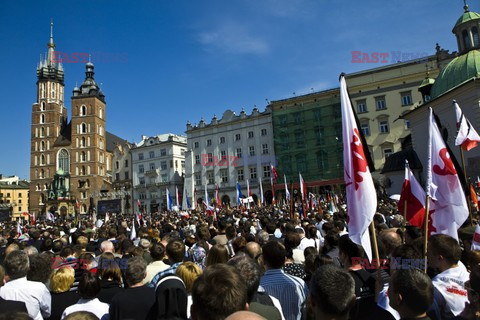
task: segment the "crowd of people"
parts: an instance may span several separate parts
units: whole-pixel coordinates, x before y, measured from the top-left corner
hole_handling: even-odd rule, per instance
[[[329,319],[477,319],[480,314],[480,251],[471,250],[473,228],[459,229],[460,242],[446,235],[433,235],[428,238],[427,261],[424,256],[424,239],[421,229],[405,225],[394,201],[380,200],[374,222],[380,260],[375,263],[366,257],[363,248],[351,241],[348,235],[346,206],[340,206],[338,211],[332,213],[324,202],[304,216],[297,213],[293,217],[287,208],[271,207],[220,210],[214,217],[193,211],[186,214],[164,212],[139,219],[128,215],[112,214],[107,221],[46,221],[22,225],[16,222],[0,224],[0,319],[181,319],[204,320],[229,319],[276,319],[280,320]]]

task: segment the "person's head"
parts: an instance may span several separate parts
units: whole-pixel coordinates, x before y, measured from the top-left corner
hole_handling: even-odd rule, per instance
[[[160,261],[164,259],[165,255],[165,247],[160,243],[153,245],[151,249],[150,248],[150,253],[153,260],[154,261]]]
[[[168,242],[168,243],[166,247],[166,252],[169,259],[174,263],[182,262],[185,256],[185,246],[183,242],[179,239],[173,239]]]
[[[202,269],[195,263],[190,261],[186,261],[179,265],[176,271],[176,275],[181,278],[185,285],[187,293],[191,294],[194,281],[202,274]]]
[[[37,248],[34,246],[28,246],[24,248],[23,251],[29,256],[37,255],[39,253]]]
[[[52,261],[51,257],[46,253],[41,253],[43,254],[38,254],[29,256],[29,271],[27,275],[27,280],[41,282],[45,284],[47,283],[51,275],[52,271],[52,264],[51,266]]]
[[[151,244],[149,240],[147,239],[141,239],[139,243],[139,245],[142,249],[146,250],[150,249]]]
[[[107,240],[106,240],[101,243],[101,248],[100,248],[102,253],[106,252],[115,253],[115,249],[114,245],[111,241]]]
[[[241,256],[236,256],[229,260],[228,264],[234,267],[239,273],[243,279],[245,283],[247,288],[248,302],[250,303],[252,300],[254,295],[257,291],[259,286],[262,273],[261,269],[258,263],[247,255],[239,255]]]
[[[399,312],[402,318],[405,317],[413,318],[422,315],[429,309],[433,302],[433,296],[434,290],[432,282],[426,273],[418,269],[412,268],[408,269],[400,269],[393,273],[390,279],[388,294],[390,306]]]
[[[267,319],[256,313],[249,311],[238,311],[225,318],[225,320],[267,320]]]
[[[471,304],[472,304],[476,311],[480,311],[480,265],[476,265],[472,267],[469,280],[465,282],[464,286],[467,291],[468,299]]]
[[[29,270],[29,261],[28,256],[25,252],[18,250],[9,253],[6,257],[4,261],[5,272],[9,279],[9,280],[13,280],[28,276],[27,275]]]
[[[347,267],[351,266],[353,258],[363,258],[364,256],[363,248],[355,243],[350,239],[348,235],[344,235],[339,238],[338,246],[339,248],[339,258],[343,265]]]
[[[62,251],[63,245],[62,241],[58,240],[57,240],[52,243],[52,249],[53,253],[60,253],[61,249]]]
[[[355,282],[351,275],[345,270],[339,268],[333,265],[325,265],[318,268],[311,278],[310,285],[310,301],[314,315],[314,319],[348,319],[349,310],[354,306],[356,298],[355,293]]]
[[[235,227],[231,226],[228,226],[225,231],[226,236],[228,240],[230,240],[234,239],[236,235],[236,231]]]
[[[393,229],[388,229],[380,232],[379,239],[379,240],[383,242],[387,256],[390,256],[393,250],[397,247],[402,244],[402,240],[400,235]]]
[[[74,269],[70,267],[63,267],[61,268],[55,269],[50,279],[50,290],[54,293],[61,293],[69,291],[75,280],[74,273]]]
[[[270,269],[278,269],[282,268],[285,262],[286,255],[286,251],[284,245],[279,242],[274,240],[269,242],[263,246],[262,250],[264,262],[265,266]]]
[[[20,249],[19,245],[17,243],[13,243],[9,245],[8,245],[5,250],[4,255],[5,257],[9,255],[8,254],[12,252]]]
[[[262,249],[260,245],[256,242],[253,241],[249,242],[248,242],[245,248],[245,253],[250,257],[253,259],[257,260],[258,258],[262,253]]]
[[[125,278],[128,285],[131,286],[138,284],[142,282],[146,276],[146,268],[147,266],[145,260],[141,257],[133,257],[127,260],[127,267],[125,273]]]
[[[428,243],[427,256],[428,265],[432,268],[437,269],[442,272],[448,269],[457,264],[461,257],[461,248],[457,240],[447,235],[440,234],[436,234],[429,237]]]
[[[81,298],[86,299],[91,299],[95,298],[100,291],[101,287],[101,284],[99,278],[94,274],[89,272],[85,272],[82,276],[79,283],[78,288],[78,293]]]
[[[218,244],[211,247],[207,255],[206,264],[206,266],[210,266],[216,264],[223,263],[227,263],[227,262],[229,258],[228,252],[225,246],[223,245],[218,245]]]
[[[80,247],[83,252],[86,248],[88,244],[88,238],[84,236],[79,236],[76,241],[76,242]]]
[[[99,319],[94,313],[86,311],[77,311],[68,315],[64,318],[62,319],[67,320],[97,320]]]
[[[193,320],[220,320],[225,318],[234,312],[247,309],[247,289],[243,279],[233,267],[226,264],[216,264],[205,269],[204,273],[197,278],[194,283],[192,289],[192,300],[191,315]]]
[[[406,268],[412,267],[412,268],[416,266],[422,269],[424,268],[424,259],[421,254],[413,245],[403,244],[394,249],[391,254],[390,265],[390,271],[391,273],[398,269],[404,268],[405,261],[406,262],[411,264]]]
[[[101,254],[99,261],[98,259],[97,275],[102,279],[111,281],[122,282],[122,273],[120,268],[113,254],[114,253],[106,252]]]

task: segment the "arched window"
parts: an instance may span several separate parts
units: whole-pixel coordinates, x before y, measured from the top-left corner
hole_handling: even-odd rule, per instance
[[[81,162],[85,162],[86,160],[86,155],[85,151],[83,151],[81,152],[81,156],[80,160]]]
[[[81,147],[85,147],[85,141],[86,141],[84,136],[83,138],[82,136],[81,141]]]
[[[46,182],[44,185],[44,190],[48,190],[48,185]]]
[[[468,30],[463,30],[462,33],[463,42],[466,50],[470,49],[471,47],[471,45],[469,35],[467,31]]]
[[[42,154],[40,158],[40,165],[45,165],[45,156]]]
[[[82,166],[81,169],[81,174],[80,175],[84,176],[86,173],[85,166]]]
[[[473,46],[476,47],[480,46],[480,40],[478,32],[478,28],[474,26],[471,30],[473,39]]]
[[[86,132],[87,134],[87,125],[84,123],[82,123],[81,126],[81,133],[85,134]]]
[[[67,150],[65,149],[61,149],[58,153],[57,170],[60,169],[67,173],[69,172],[69,154]]]
[[[45,91],[46,93],[45,87],[45,83],[42,83],[42,90],[41,88],[42,94],[42,98],[45,98]]]
[[[80,108],[80,116],[86,116],[87,114],[87,109],[85,105],[82,105]]]
[[[45,128],[43,127],[41,127],[40,135],[41,137],[45,137]]]
[[[40,186],[39,184],[36,184],[36,191],[41,191]]]
[[[40,146],[40,151],[45,151],[45,142],[43,141],[41,141]]]
[[[90,183],[89,179],[86,179],[85,188],[89,188],[90,187]]]
[[[41,103],[40,111],[45,111],[45,107],[46,105],[44,101]]]
[[[82,206],[81,204],[81,213],[86,213],[87,211],[87,207],[84,203]]]
[[[41,114],[40,117],[40,124],[44,124],[45,122],[45,114]]]
[[[101,107],[99,110],[99,116],[102,120],[103,116],[103,110]]]
[[[45,177],[45,173],[44,169],[41,169],[40,172],[40,179],[44,179]]]

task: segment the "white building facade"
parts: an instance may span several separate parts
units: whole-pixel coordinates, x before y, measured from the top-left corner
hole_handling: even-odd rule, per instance
[[[166,203],[166,191],[168,187],[174,205],[176,205],[175,193],[176,187],[181,195],[184,183],[185,165],[185,154],[187,147],[187,141],[186,137],[172,134],[163,134],[150,137],[142,136],[142,140],[131,149],[132,167],[133,199],[133,208],[136,213],[138,209],[138,201],[140,201],[141,210],[147,213],[161,212],[167,208]]]
[[[215,115],[208,125],[203,119],[197,125],[187,124],[187,132],[188,150],[186,154],[186,160],[187,172],[185,178],[185,190],[192,204],[195,196],[195,204],[202,203],[205,197],[205,186],[208,191],[208,196],[211,201],[215,196],[216,184],[219,188],[219,195],[221,203],[232,207],[237,205],[236,184],[240,184],[243,196],[247,196],[247,179],[249,180],[250,192],[255,200],[260,199],[260,190],[259,181],[262,180],[264,198],[267,202],[271,202],[272,195],[270,186],[271,164],[276,165],[276,160],[273,141],[272,114],[269,107],[261,113],[256,106],[249,116],[243,109],[238,116],[230,109],[224,112],[220,120]]]

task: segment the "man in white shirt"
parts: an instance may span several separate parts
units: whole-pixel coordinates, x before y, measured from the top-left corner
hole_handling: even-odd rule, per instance
[[[27,254],[22,251],[17,250],[8,254],[4,260],[4,264],[6,276],[5,278],[7,282],[3,287],[0,287],[0,297],[7,300],[21,301],[25,303],[30,317],[35,320],[39,320],[50,317],[51,309],[51,296],[49,291],[43,283],[27,280],[26,276],[29,270],[29,260]]]
[[[464,283],[469,280],[469,274],[462,262],[459,261],[461,257],[461,249],[457,240],[447,235],[438,234],[429,237],[427,255],[429,267],[440,271],[432,280],[434,287],[434,301],[431,312],[434,312],[437,319],[448,319],[460,314],[468,301],[467,292],[464,287]]]

